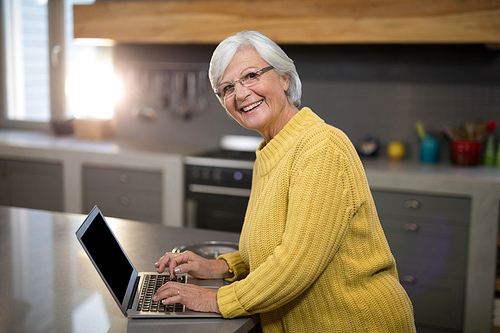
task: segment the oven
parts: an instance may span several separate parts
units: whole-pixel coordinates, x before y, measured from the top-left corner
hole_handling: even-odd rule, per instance
[[[242,227],[249,198],[252,178],[252,172],[255,159],[255,151],[262,139],[250,137],[253,144],[235,145],[240,138],[231,136],[221,139],[221,148],[198,155],[186,157],[185,162],[185,206],[186,226],[191,227],[236,232],[240,232]]]

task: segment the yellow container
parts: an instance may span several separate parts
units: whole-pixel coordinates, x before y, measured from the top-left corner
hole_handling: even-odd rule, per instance
[[[93,140],[102,140],[111,139],[114,135],[114,120],[110,119],[80,119],[76,118],[78,119],[74,119],[74,129],[76,138],[80,139]]]

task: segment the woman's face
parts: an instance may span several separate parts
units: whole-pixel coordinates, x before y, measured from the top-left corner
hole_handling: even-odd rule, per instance
[[[241,125],[245,128],[258,131],[263,137],[268,142],[279,132],[288,121],[297,111],[289,102],[286,96],[285,92],[288,88],[289,83],[288,78],[278,76],[273,70],[269,70],[261,75],[260,80],[255,84],[250,87],[245,87],[236,82],[234,94],[223,99],[223,105],[230,115]],[[270,65],[260,57],[257,52],[252,49],[248,49],[236,53],[229,65],[226,69],[221,79],[221,85],[233,82],[240,79],[251,72],[256,72],[265,67]]]

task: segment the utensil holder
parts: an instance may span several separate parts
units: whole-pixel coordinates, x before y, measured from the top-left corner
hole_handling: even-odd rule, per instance
[[[452,140],[452,153],[451,155],[452,163],[456,165],[469,165],[467,166],[477,165],[480,163],[481,157],[482,142],[478,141]]]
[[[426,163],[437,163],[439,159],[440,149],[440,140],[431,136],[426,136],[421,142],[421,152],[420,156],[421,162]]]

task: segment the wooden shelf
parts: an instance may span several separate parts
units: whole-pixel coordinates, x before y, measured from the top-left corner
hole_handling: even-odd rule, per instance
[[[229,35],[242,30],[259,30],[279,43],[309,44],[314,43],[473,43],[500,44],[500,2],[488,0],[415,0],[411,1],[389,0],[359,0],[348,2],[340,0],[291,0],[179,1],[109,1],[86,5],[74,5],[74,38],[108,39],[118,43],[193,43],[216,44]]]

